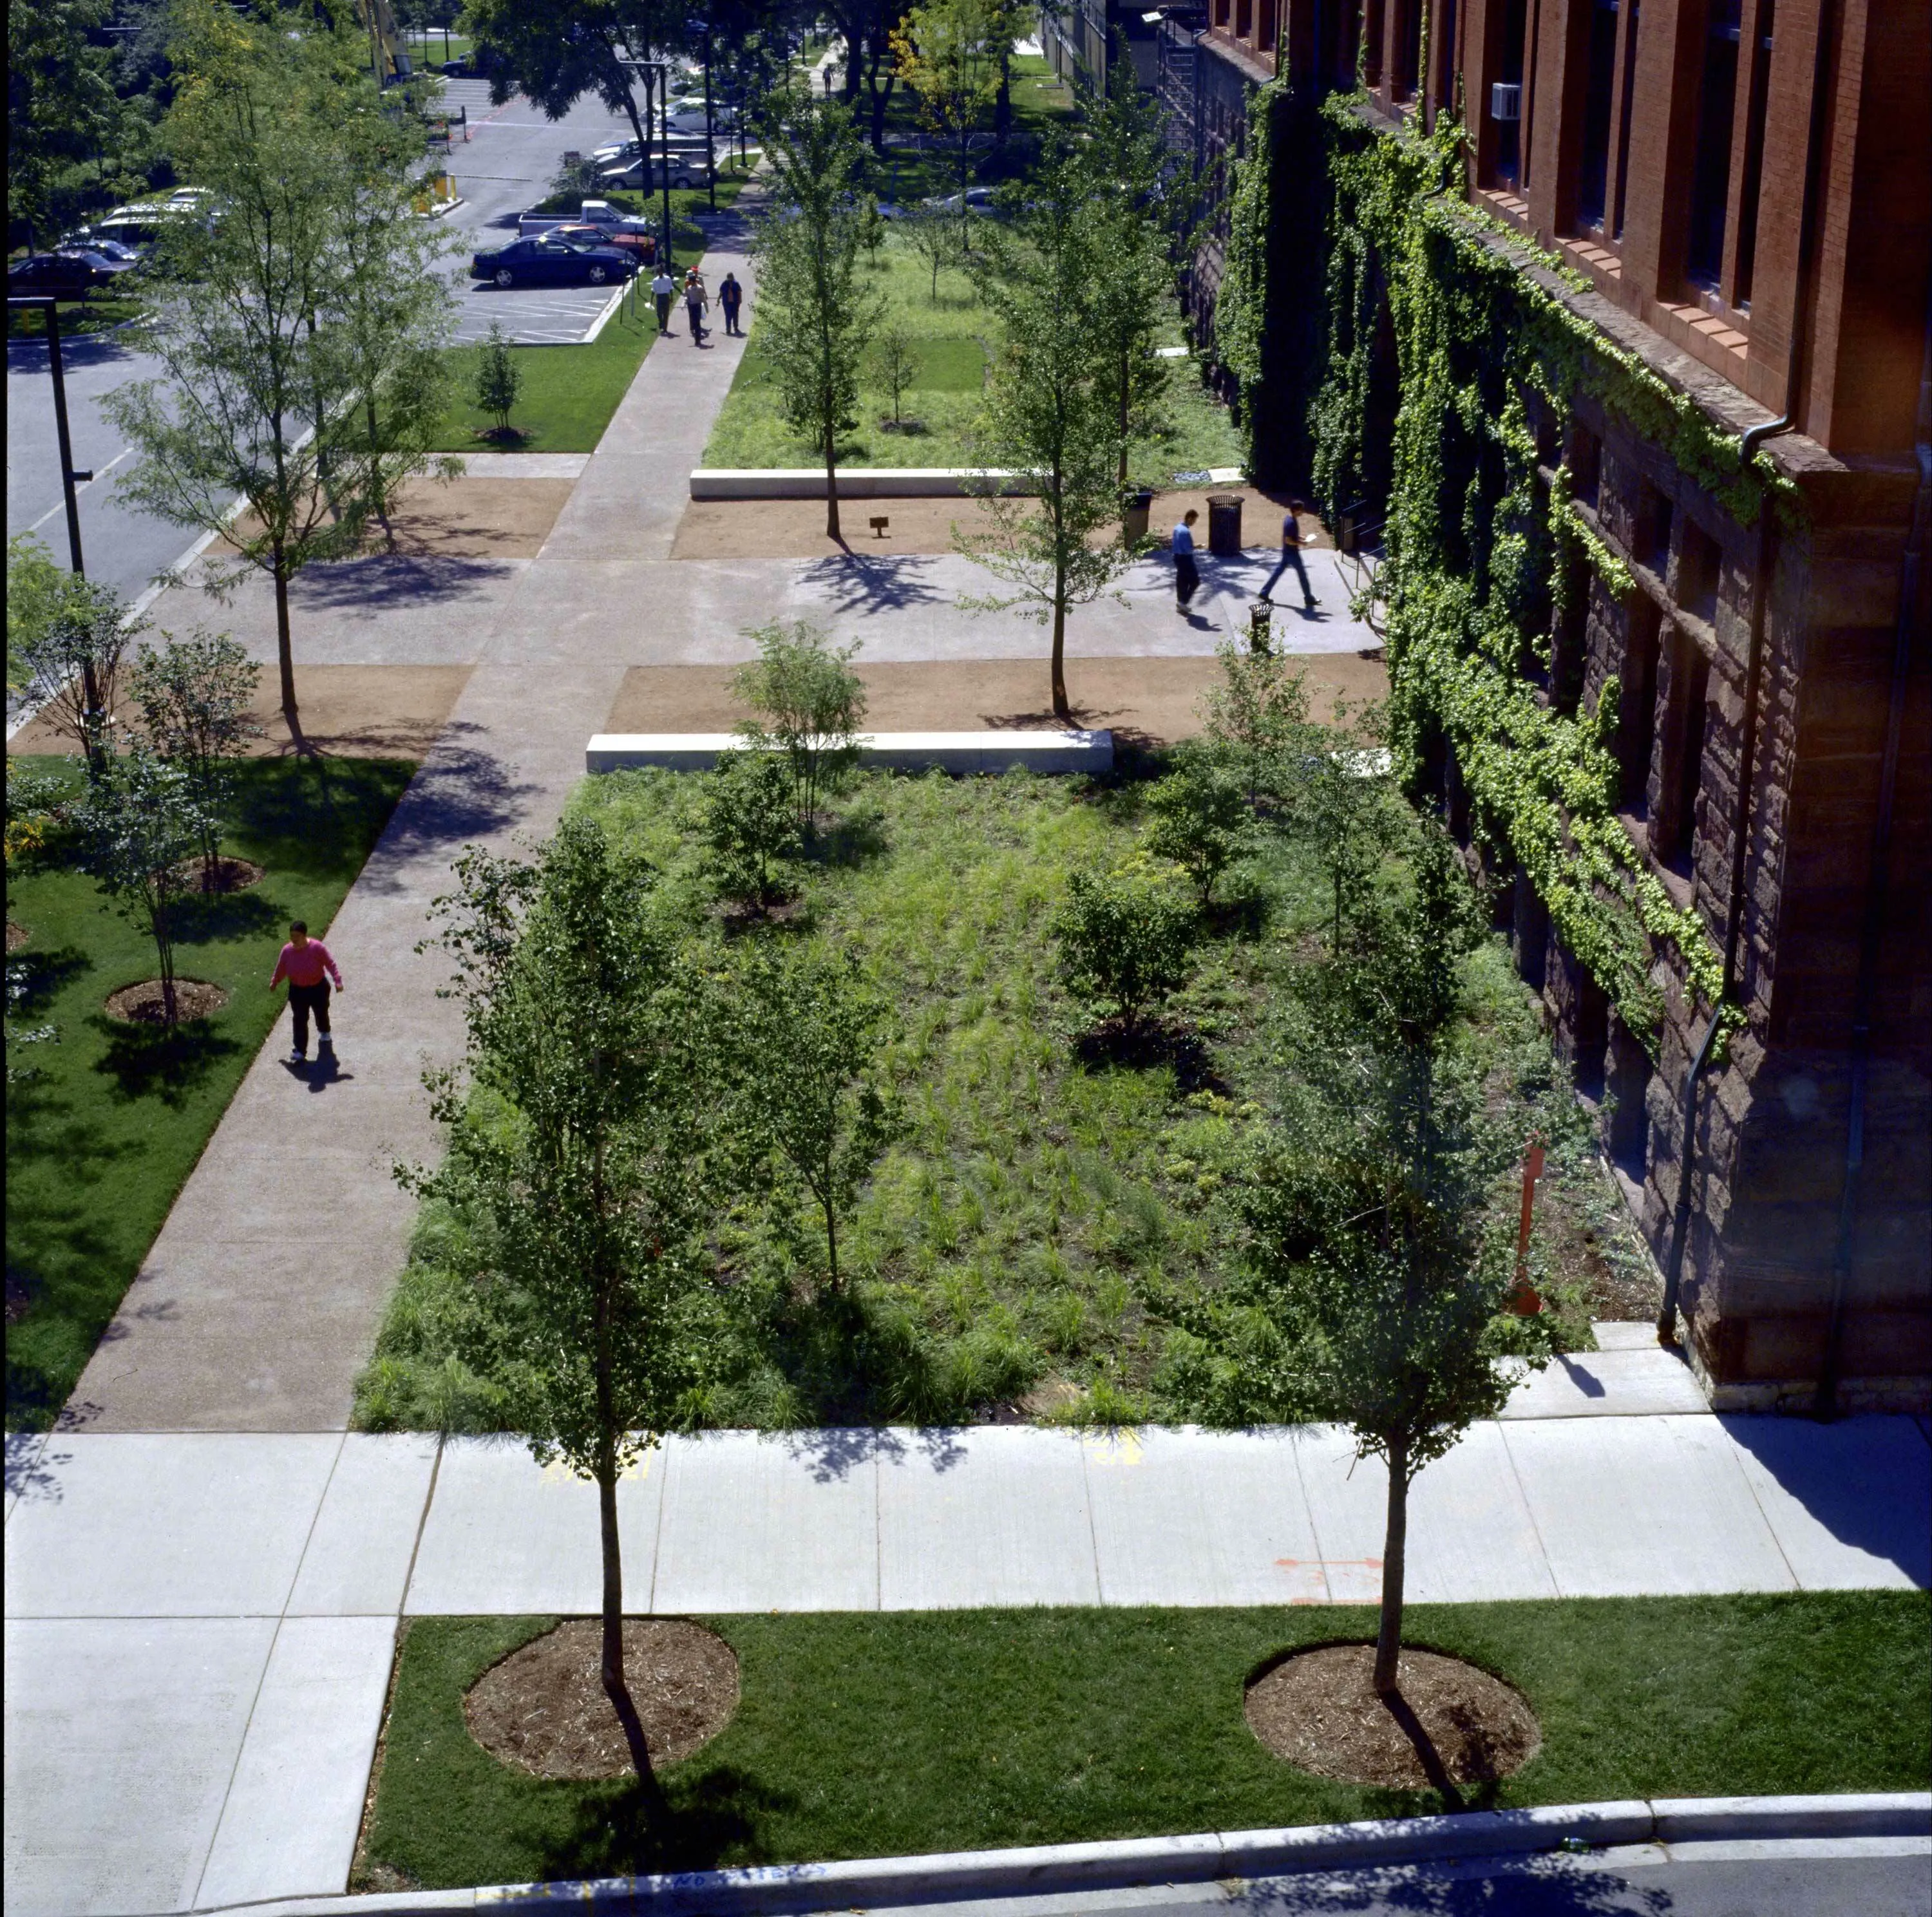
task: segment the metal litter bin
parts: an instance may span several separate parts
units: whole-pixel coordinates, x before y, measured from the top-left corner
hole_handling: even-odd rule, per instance
[[[1241,519],[1244,500],[1239,494],[1210,494],[1208,500],[1209,525],[1208,547],[1213,556],[1226,558],[1238,556],[1242,548]]]

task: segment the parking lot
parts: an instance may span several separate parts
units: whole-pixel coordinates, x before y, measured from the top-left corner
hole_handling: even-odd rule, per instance
[[[490,104],[488,84],[475,80],[446,82],[443,102],[452,113],[466,108],[470,140],[454,139],[446,163],[464,203],[447,218],[452,238],[461,248],[454,261],[462,274],[458,292],[457,342],[471,343],[484,338],[495,321],[515,344],[568,344],[585,340],[622,290],[610,286],[513,287],[506,290],[467,279],[471,254],[506,244],[518,237],[518,214],[545,197],[565,149],[589,151],[607,139],[622,136],[628,126],[594,99],[580,101],[558,121],[550,121],[528,99],[516,95],[500,107]]]

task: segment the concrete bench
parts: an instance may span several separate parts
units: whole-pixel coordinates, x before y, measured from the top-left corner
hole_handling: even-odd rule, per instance
[[[868,765],[910,772],[936,769],[956,774],[994,773],[1023,767],[1042,773],[1106,773],[1114,764],[1112,731],[1070,730],[884,733],[860,735],[861,761]],[[683,771],[710,770],[722,754],[742,747],[743,740],[732,734],[602,734],[592,737],[586,748],[586,770],[593,774],[650,766]]]
[[[918,497],[963,498],[978,492],[977,482],[998,481],[1004,492],[1031,492],[1032,484],[1025,476],[989,469],[982,472],[974,469],[871,469],[841,467],[837,478],[841,501]],[[689,496],[693,501],[797,500],[823,500],[826,495],[824,468],[801,469],[697,469],[689,474]]]

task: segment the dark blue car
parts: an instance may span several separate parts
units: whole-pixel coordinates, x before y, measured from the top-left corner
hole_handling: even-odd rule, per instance
[[[593,244],[548,232],[475,254],[470,271],[472,277],[491,280],[501,289],[519,285],[602,284],[621,281],[632,276],[637,270],[636,255],[614,246]]]

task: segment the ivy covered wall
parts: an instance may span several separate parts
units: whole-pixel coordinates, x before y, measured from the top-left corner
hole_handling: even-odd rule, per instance
[[[1566,454],[1572,405],[1583,394],[1664,449],[1743,526],[1792,502],[1768,460],[1742,470],[1736,442],[1679,392],[1566,304],[1552,287],[1577,282],[1466,201],[1461,130],[1444,116],[1436,134],[1388,130],[1354,100],[1335,96],[1318,113],[1328,202],[1324,284],[1316,309],[1322,342],[1303,428],[1312,488],[1330,520],[1362,500],[1386,506],[1386,554],[1376,584],[1386,602],[1391,745],[1414,791],[1425,785],[1424,769],[1454,758],[1478,842],[1499,866],[1521,868],[1548,908],[1552,930],[1605,991],[1625,1025],[1654,1052],[1664,1005],[1652,970],[1658,945],[1681,955],[1684,976],[1707,1007],[1718,999],[1722,959],[1695,908],[1676,905],[1618,819],[1619,688],[1612,679],[1587,708],[1552,678],[1552,634],[1564,628],[1572,595],[1593,590],[1624,601],[1637,590],[1628,569],[1573,506]],[[1269,398],[1277,321],[1256,316],[1255,286],[1273,286],[1289,220],[1238,203],[1229,278],[1240,287],[1232,341],[1244,384]],[[1263,171],[1256,166],[1238,190],[1260,196]],[[1264,404],[1255,409],[1260,435],[1276,429]]]

